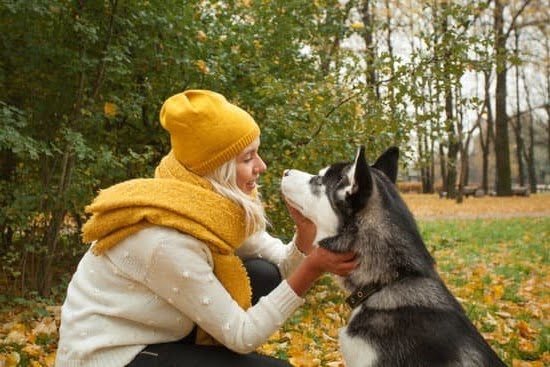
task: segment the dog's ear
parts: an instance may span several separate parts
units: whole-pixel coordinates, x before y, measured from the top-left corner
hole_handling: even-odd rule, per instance
[[[358,149],[355,160],[350,171],[349,171],[348,175],[350,179],[350,186],[346,193],[346,198],[354,209],[359,210],[363,208],[371,194],[372,190],[372,180],[370,172],[370,169],[365,157],[365,147],[361,145]]]
[[[395,183],[397,178],[398,164],[399,152],[399,148],[394,146],[386,150],[375,162],[372,167],[377,169],[381,171],[390,179],[392,183]]]

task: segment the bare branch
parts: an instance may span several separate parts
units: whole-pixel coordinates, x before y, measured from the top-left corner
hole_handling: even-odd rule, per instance
[[[529,4],[532,0],[525,0],[525,1],[520,8],[513,17],[510,25],[509,29],[505,32],[504,39],[508,39],[509,36],[512,30],[514,30],[518,17],[522,14],[525,9]]]
[[[526,22],[517,23],[515,27],[515,29],[520,29],[530,27],[532,26],[537,27],[546,25],[550,23],[550,19],[548,18],[544,18],[544,19],[528,21]]]
[[[343,99],[331,108],[325,115],[325,120],[321,122],[315,131],[311,135],[308,139],[301,141],[296,143],[297,146],[303,146],[307,145],[313,141],[316,136],[320,133],[328,118],[335,111],[344,104],[348,102],[362,94],[364,92],[361,90]]]

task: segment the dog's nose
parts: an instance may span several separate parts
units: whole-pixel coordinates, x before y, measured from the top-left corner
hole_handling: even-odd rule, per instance
[[[285,169],[287,170],[284,170],[283,175],[284,176],[286,177],[287,176],[290,174],[290,170],[289,169]]]

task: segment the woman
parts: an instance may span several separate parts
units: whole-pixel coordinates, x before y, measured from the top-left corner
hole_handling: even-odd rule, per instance
[[[252,353],[305,301],[301,298],[318,277],[326,271],[342,275],[349,273],[356,265],[353,254],[336,254],[314,246],[315,226],[295,210],[289,207],[297,229],[293,241],[286,246],[266,233],[264,212],[256,191],[258,177],[267,167],[258,154],[260,130],[251,116],[215,92],[201,90],[189,90],[168,98],[160,112],[161,125],[170,133],[171,151],[158,165],[154,178],[130,180],[103,190],[86,211],[93,215],[83,228],[83,239],[93,245],[83,257],[69,285],[61,316],[60,338],[56,366],[114,366],[289,366],[285,362]]]

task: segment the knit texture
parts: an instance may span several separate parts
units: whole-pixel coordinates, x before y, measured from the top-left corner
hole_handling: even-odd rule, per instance
[[[214,273],[226,290],[244,310],[251,306],[251,291],[250,282],[242,261],[235,254],[235,250],[242,244],[246,237],[245,218],[244,210],[237,204],[215,192],[207,180],[188,171],[179,163],[172,152],[163,158],[156,170],[154,179],[135,179],[118,184],[101,191],[92,204],[86,207],[86,212],[93,215],[83,227],[83,241],[88,242],[96,241],[91,248],[94,254],[99,255],[116,245],[125,238],[151,225],[158,225],[168,227],[190,235],[207,244],[212,254],[214,266]],[[200,329],[197,335],[197,344],[213,344],[213,339]]]
[[[235,105],[228,102],[223,95],[208,90],[188,90],[168,98],[163,105],[160,112],[160,123],[170,134],[172,151],[179,162],[195,174],[202,176],[234,157],[257,138],[260,134],[259,128],[255,121],[247,112]]]

